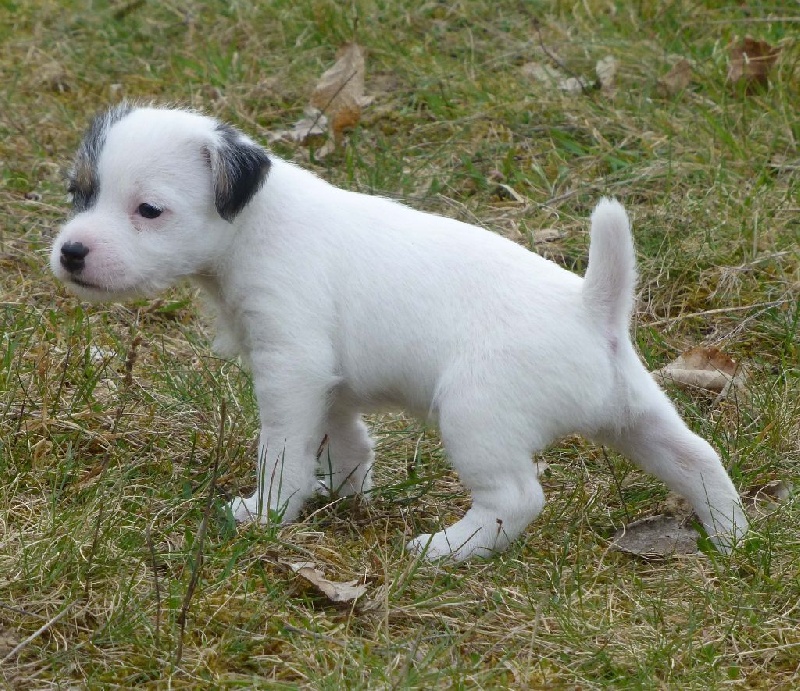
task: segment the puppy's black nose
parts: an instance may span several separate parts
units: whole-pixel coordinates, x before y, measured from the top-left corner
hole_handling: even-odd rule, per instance
[[[62,245],[61,250],[60,263],[69,273],[78,273],[83,269],[85,264],[84,260],[90,250],[86,246],[79,242],[67,242]]]

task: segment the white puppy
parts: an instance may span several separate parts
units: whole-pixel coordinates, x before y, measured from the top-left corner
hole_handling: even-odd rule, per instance
[[[417,211],[386,199],[341,190],[268,152],[235,129],[193,112],[122,105],[94,119],[77,156],[70,180],[75,213],[56,238],[51,257],[52,270],[77,296],[94,302],[150,294],[187,277],[201,287],[216,308],[219,334],[214,345],[227,356],[239,355],[252,371],[262,424],[255,494],[229,504],[237,520],[294,520],[315,488],[317,447],[326,434],[328,446],[323,465],[334,489],[345,495],[369,491],[373,449],[361,412],[389,407],[402,407],[439,426],[449,459],[472,494],[472,506],[460,521],[440,532],[416,537],[408,546],[430,558],[488,556],[507,547],[541,511],[545,500],[531,456],[561,436],[576,432],[618,450],[690,501],[713,540],[726,550],[748,527],[736,491],[711,445],[690,432],[637,357],[627,332],[634,299],[635,259],[627,215],[619,203],[602,199],[593,214],[588,269],[583,279],[491,232],[450,219]]]

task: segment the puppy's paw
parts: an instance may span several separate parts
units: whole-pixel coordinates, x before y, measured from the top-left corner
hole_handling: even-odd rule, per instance
[[[473,531],[468,537],[459,539],[459,530],[451,528],[446,531],[445,530],[432,534],[422,534],[411,540],[407,545],[407,550],[412,553],[420,555],[429,561],[434,561],[446,559],[456,562],[460,562],[474,557],[487,559],[493,557],[500,551],[495,547],[486,546],[479,541],[477,531]]]
[[[423,556],[427,561],[434,561],[442,559],[450,559],[456,561],[464,560],[468,555],[462,555],[458,549],[459,545],[452,545],[450,544],[444,531],[434,534],[422,534],[411,540],[407,545],[407,549],[410,553]]]
[[[326,498],[332,498],[334,494],[331,489],[330,482],[326,476],[321,478],[317,478],[314,488],[314,496]]]
[[[237,523],[255,522],[262,523],[268,522],[268,514],[262,510],[261,514],[259,511],[259,501],[257,496],[252,496],[247,498],[238,497],[226,504],[226,509],[230,511]]]
[[[314,490],[315,495],[331,499],[346,497],[357,497],[362,501],[369,501],[372,487],[370,479],[368,476],[358,485],[350,482],[346,482],[332,487],[330,476],[324,476],[317,479]]]

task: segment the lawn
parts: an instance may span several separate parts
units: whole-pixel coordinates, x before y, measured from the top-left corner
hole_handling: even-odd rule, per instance
[[[0,672],[7,688],[187,688],[430,689],[435,688],[790,689],[800,687],[800,305],[800,55],[797,6],[780,2],[599,1],[535,3],[516,0],[299,2],[5,0],[0,8],[0,325]],[[746,382],[725,396],[666,384],[688,424],[718,449],[752,518],[752,534],[727,558],[700,542],[699,552],[654,558],[615,550],[614,533],[640,518],[682,511],[663,486],[611,452],[570,436],[540,457],[548,503],[543,513],[508,553],[459,565],[422,563],[403,551],[407,539],[460,515],[468,500],[447,464],[436,431],[398,414],[369,417],[377,443],[376,488],[369,502],[317,499],[297,524],[280,528],[236,526],[223,511],[224,501],[252,483],[258,417],[247,372],[213,354],[201,300],[188,286],[124,305],[86,305],[67,294],[48,272],[49,244],[69,212],[64,174],[92,114],[123,98],[191,106],[226,120],[340,187],[402,199],[412,206],[483,225],[581,274],[586,268],[589,213],[600,196],[616,195],[632,214],[640,275],[634,334],[642,359],[655,371],[691,348],[717,349],[747,371]],[[343,44],[353,41],[365,49],[367,106],[333,152],[276,137],[301,119],[315,86]],[[747,36],[771,46],[775,59],[759,84],[736,78],[734,49]],[[303,562],[328,579],[366,587],[360,598],[337,603],[297,571]]]

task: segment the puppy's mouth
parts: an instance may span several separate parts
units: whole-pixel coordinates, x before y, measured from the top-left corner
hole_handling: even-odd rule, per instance
[[[144,294],[140,287],[127,285],[119,286],[111,285],[89,281],[82,278],[78,275],[69,275],[63,279],[65,286],[73,293],[84,299],[94,302],[118,299],[135,298]]]
[[[90,282],[85,281],[74,275],[69,275],[68,279],[67,279],[69,283],[86,289],[100,291],[104,292],[108,292],[108,289],[102,287],[97,285]]]
[[[108,299],[121,292],[109,286],[91,282],[74,275],[70,275],[65,281],[66,286],[74,293],[84,298],[94,301]]]

